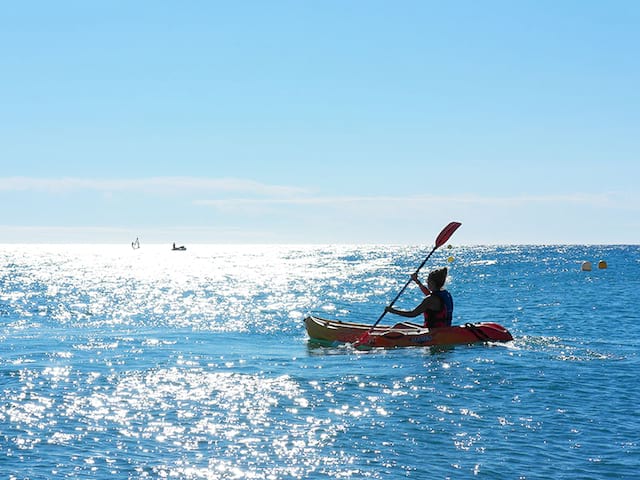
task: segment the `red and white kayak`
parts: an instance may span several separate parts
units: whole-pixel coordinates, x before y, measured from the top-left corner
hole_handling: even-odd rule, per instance
[[[314,316],[308,316],[304,321],[307,332],[312,342],[318,344],[326,346],[335,346],[348,343],[353,344],[359,348],[390,348],[416,346],[439,346],[465,344],[471,344],[481,342],[506,342],[514,339],[509,331],[497,323],[486,322],[430,329],[410,322],[402,322],[392,326],[377,326],[371,330],[371,325],[324,319]]]

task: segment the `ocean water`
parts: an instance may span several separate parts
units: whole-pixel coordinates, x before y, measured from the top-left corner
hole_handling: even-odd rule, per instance
[[[329,318],[373,322],[430,250],[430,246],[242,246],[192,245],[183,253],[144,243],[139,250],[117,245],[0,245],[0,478],[15,479],[241,479],[374,478],[601,479],[638,478],[640,465],[640,246],[501,246],[440,248],[423,269],[450,266],[448,286],[456,302],[454,322],[495,321],[510,329],[516,340],[507,344],[462,346],[444,349],[416,348],[361,352],[349,348],[317,348],[308,343],[302,320],[310,312]],[[396,305],[408,309],[422,298],[416,288],[409,288]],[[580,271],[584,260],[594,262],[594,271]],[[606,260],[609,268],[597,269],[598,260]],[[382,323],[398,321],[390,315]]]

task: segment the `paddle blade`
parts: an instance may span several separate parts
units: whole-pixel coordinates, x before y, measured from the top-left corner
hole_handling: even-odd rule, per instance
[[[354,348],[359,348],[368,346],[370,342],[371,338],[370,331],[367,331],[362,335],[352,344]]]
[[[462,224],[458,222],[451,222],[442,230],[436,239],[435,244],[435,248],[438,248],[448,241],[453,234]]]

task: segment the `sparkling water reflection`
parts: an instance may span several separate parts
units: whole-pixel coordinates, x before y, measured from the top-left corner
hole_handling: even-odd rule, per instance
[[[456,299],[456,322],[487,320],[502,322],[517,338],[511,344],[432,349],[421,348],[360,353],[346,347],[326,349],[308,345],[301,320],[309,310],[348,320],[372,321],[423,257],[425,249],[384,246],[191,246],[187,252],[172,252],[159,245],[133,250],[115,246],[0,246],[0,477],[17,479],[82,478],[284,479],[291,478],[634,478],[638,467],[639,387],[637,300],[640,252],[637,247],[456,247],[448,284]],[[581,272],[578,265],[586,258],[606,258],[610,266],[606,271]],[[398,304],[406,308],[420,299],[420,293],[410,289]],[[434,256],[432,265],[445,264],[450,251]],[[612,324],[625,334],[612,335]]]

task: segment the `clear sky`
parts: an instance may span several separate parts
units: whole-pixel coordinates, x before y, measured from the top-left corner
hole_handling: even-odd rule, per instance
[[[0,243],[26,242],[113,243],[140,239],[142,243],[359,243],[432,244],[439,230],[451,220],[463,222],[453,240],[458,244],[553,243],[640,243],[640,1],[540,0],[379,1],[373,0],[277,1],[31,1],[4,2],[0,22],[0,199],[4,206],[0,220]]]

